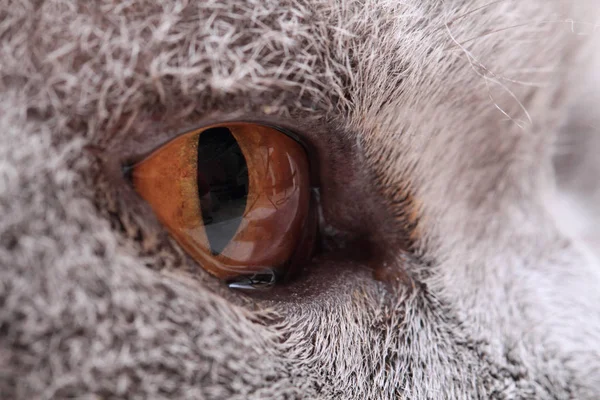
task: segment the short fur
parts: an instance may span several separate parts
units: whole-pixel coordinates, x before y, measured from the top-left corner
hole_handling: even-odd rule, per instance
[[[597,137],[596,104],[594,44],[597,40],[595,0],[380,0],[188,0],[138,1],[0,0],[0,389],[2,398],[122,398],[265,399],[269,398],[418,399],[473,398],[600,399],[600,267],[586,245],[598,238],[595,224],[585,224],[586,243],[580,225],[569,223],[580,209],[574,202],[587,200],[586,222],[597,212],[598,160],[585,154]],[[191,127],[232,120],[251,120],[288,127],[312,143],[318,158],[325,232],[341,247],[364,242],[370,252],[330,251],[319,256],[289,285],[255,297],[231,291],[201,270],[169,238],[120,174],[120,166]]]

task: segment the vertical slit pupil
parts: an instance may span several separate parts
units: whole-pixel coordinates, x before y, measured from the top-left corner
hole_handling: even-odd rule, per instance
[[[248,185],[248,172],[246,160],[235,138],[229,129],[221,126],[203,131],[199,136],[198,146],[197,184],[202,216],[210,248],[213,255],[219,255],[233,238],[240,226],[247,205]]]

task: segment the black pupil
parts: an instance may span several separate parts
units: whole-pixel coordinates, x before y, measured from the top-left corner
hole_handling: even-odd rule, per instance
[[[214,256],[221,253],[234,236],[240,226],[247,203],[248,185],[248,172],[246,160],[235,138],[229,129],[221,127],[207,129],[199,135],[198,144],[198,156],[197,183],[202,215],[211,251]]]

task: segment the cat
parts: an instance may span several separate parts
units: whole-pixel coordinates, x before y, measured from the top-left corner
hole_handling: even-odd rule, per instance
[[[402,0],[205,0],[122,1],[2,0],[0,4],[0,387],[1,399],[99,398],[280,399],[595,399],[600,398],[600,301],[598,159],[598,7],[595,0]],[[312,143],[319,177],[322,239],[331,241],[290,282],[256,294],[231,289],[201,269],[167,233],[121,173],[124,164],[192,128],[230,121],[247,121],[283,127]]]

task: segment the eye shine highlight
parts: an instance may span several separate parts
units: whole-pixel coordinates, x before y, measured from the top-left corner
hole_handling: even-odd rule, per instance
[[[298,142],[276,129],[251,123],[231,123],[199,129],[182,135],[162,146],[132,168],[131,176],[135,189],[150,205],[167,230],[201,267],[216,277],[236,283],[233,287],[244,288],[272,284],[275,278],[287,275],[291,267],[311,256],[316,228],[311,192],[307,154]]]

